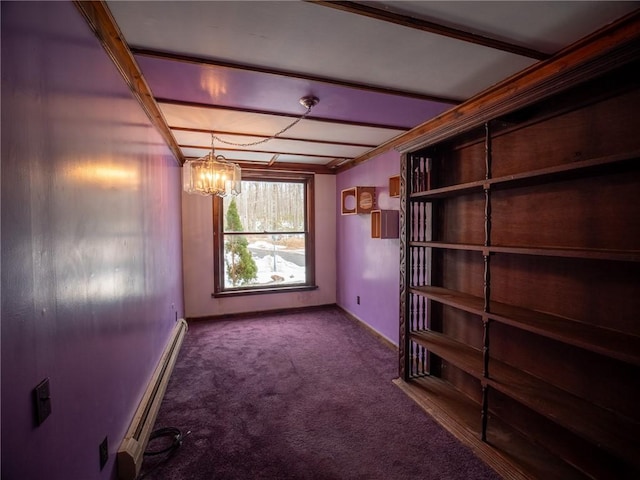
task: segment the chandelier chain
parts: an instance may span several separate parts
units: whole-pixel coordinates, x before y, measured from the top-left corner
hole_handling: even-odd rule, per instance
[[[213,139],[225,144],[235,146],[243,147],[254,146],[262,144],[274,139],[287,131],[293,127],[298,123],[309,115],[313,106],[308,106],[307,111],[293,122],[281,130],[271,136],[258,141],[247,143],[237,143],[224,140],[213,134],[212,135]]]

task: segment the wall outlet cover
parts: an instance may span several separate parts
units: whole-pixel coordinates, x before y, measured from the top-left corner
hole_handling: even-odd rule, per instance
[[[108,452],[108,437],[105,437],[104,439],[99,446],[100,469],[101,470],[103,469],[106,464],[108,460],[109,453]]]
[[[34,391],[35,413],[37,426],[38,425],[42,424],[51,413],[51,406],[50,389],[49,378],[45,378],[42,382],[35,387]]]

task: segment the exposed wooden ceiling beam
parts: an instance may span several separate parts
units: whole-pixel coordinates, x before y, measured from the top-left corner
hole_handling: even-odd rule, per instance
[[[267,135],[243,132],[229,131],[222,131],[216,130],[215,132],[210,129],[203,129],[188,127],[170,126],[171,130],[188,132],[212,134],[250,137],[265,138],[269,138],[269,136]],[[298,138],[279,136],[278,135],[277,140],[291,141],[329,145],[344,146],[368,148],[373,148],[377,146],[377,144],[368,144],[322,140],[303,138]]]
[[[134,55],[146,56],[190,63],[235,69],[281,76],[306,80],[334,85],[382,94],[393,95],[421,100],[444,103],[454,105],[461,103],[459,99],[429,95],[419,93],[352,82],[331,78],[308,74],[247,65],[225,61],[200,58],[181,54],[177,54],[134,47],[130,47]]]
[[[239,165],[243,171],[267,170],[273,172],[296,172],[322,174],[334,175],[336,170],[329,168],[325,165],[307,163],[275,162],[272,166],[267,162],[258,162],[246,160],[233,160],[233,162]],[[196,157],[186,157],[188,160],[198,158]]]
[[[276,162],[272,165],[265,163],[258,165],[254,162],[246,162],[234,160],[234,163],[238,163],[242,169],[244,169],[278,171],[291,171],[307,173],[326,174],[335,174],[335,171],[328,168],[324,165],[304,163]]]
[[[335,172],[336,171],[332,169],[335,169],[345,162],[349,161],[349,159],[347,158],[336,158],[336,159],[330,162],[325,165],[327,168],[331,169]]]
[[[188,101],[178,100],[163,98],[155,98],[159,104],[167,104],[199,108],[222,110],[265,115],[280,117],[299,118],[301,115],[245,108]],[[362,127],[377,128],[391,130],[408,131],[409,128],[402,126],[387,125],[363,122],[357,122],[337,119],[316,117],[308,116],[303,120],[308,121],[328,123],[338,125],[344,125]]]
[[[267,150],[245,149],[235,148],[219,147],[221,148],[216,147],[215,150],[217,152],[244,152],[251,153],[268,154],[277,156],[282,155],[298,156],[303,157],[329,158],[333,159],[337,156],[333,155],[324,155],[312,153],[287,152]],[[196,149],[211,150],[211,145],[204,146],[200,145],[182,145],[181,143],[180,148],[191,148]]]
[[[467,31],[457,29],[418,18],[400,14],[351,1],[332,1],[306,0],[310,3],[328,7],[390,23],[427,32],[486,47],[538,60],[545,60],[552,55],[509,43]]]
[[[268,164],[269,167],[273,166],[273,165],[277,160],[279,158],[280,154],[275,154],[271,159]]]
[[[185,159],[159,108],[143,75],[127,45],[124,41],[124,37],[105,2],[101,1],[73,1],[76,7],[82,15],[123,77],[134,96],[154,126],[163,138],[175,157],[179,165],[183,164]]]

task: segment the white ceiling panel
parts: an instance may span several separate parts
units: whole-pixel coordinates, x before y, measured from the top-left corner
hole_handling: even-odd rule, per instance
[[[290,153],[339,157],[352,158],[365,153],[375,145],[364,147],[310,142],[298,140],[284,140],[276,138],[263,144],[252,146],[240,146],[236,145],[230,146],[218,141],[215,143],[216,149],[221,148],[235,148],[243,150],[267,150],[276,153]],[[197,132],[174,130],[173,133],[177,141],[181,145],[200,146],[209,146],[211,143],[211,135],[203,132]],[[223,140],[235,143],[241,143],[245,144],[263,140],[262,137],[243,136],[235,135],[221,134],[217,136]]]
[[[474,31],[478,34],[552,54],[607,24],[640,7],[640,2],[631,1],[504,1],[388,1],[361,2],[374,7],[384,8],[390,11],[440,23],[455,28]]]
[[[215,131],[233,131],[248,132],[261,135],[272,135],[293,122],[294,118],[212,108],[207,108],[168,104],[159,104],[163,114],[171,127],[179,127],[200,129],[205,128]],[[286,135],[292,138],[366,144],[379,144],[400,134],[404,130],[395,130],[372,127],[363,127],[351,125],[339,125],[327,122],[304,119],[288,131]]]
[[[224,156],[227,160],[242,160],[268,163],[272,159],[273,155],[264,153],[240,151],[218,151],[216,148],[216,154]],[[210,153],[211,149],[187,148],[182,148],[183,153],[186,157],[195,158],[200,158]]]
[[[237,63],[315,75],[451,98],[466,98],[535,62],[530,59],[441,36],[305,2],[291,1],[243,2],[144,2],[109,2],[121,29],[131,45],[213,59],[233,58]],[[175,28],[175,19],[179,19],[187,28]],[[464,77],[455,72],[465,72]]]
[[[167,142],[190,158],[204,156],[210,148],[210,130],[231,143],[247,144],[278,133],[296,118],[278,114],[296,112],[301,105],[283,107],[283,98],[312,95],[322,99],[314,111],[279,138],[254,146],[231,146],[216,142],[216,150],[224,151],[226,158],[269,164],[278,153],[277,162],[335,166],[337,159],[355,159],[407,131],[382,125],[402,125],[410,129],[431,120],[448,108],[468,99],[640,8],[640,1],[378,1],[319,3],[300,1],[113,1],[106,2],[114,19],[144,78],[172,133]]]

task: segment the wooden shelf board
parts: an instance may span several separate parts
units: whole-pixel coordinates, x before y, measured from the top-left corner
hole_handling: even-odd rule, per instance
[[[440,333],[429,331],[411,332],[411,339],[422,345],[430,351],[504,394],[578,435],[616,455],[620,455],[631,463],[637,464],[637,439],[630,431],[640,431],[640,424],[635,430],[628,428],[632,421],[626,418],[599,407],[543,381],[527,373],[496,360],[489,360],[489,378],[483,378],[482,369],[482,353],[478,350],[456,341]]]
[[[475,251],[484,252],[489,248],[479,244],[470,244],[454,243],[438,241],[413,241],[409,242],[409,246],[414,246],[434,248],[457,250],[471,251]]]
[[[637,480],[638,476],[631,473],[631,467],[627,466],[621,468],[615,467],[615,474],[612,470],[610,454],[596,447],[584,450],[584,445],[576,445],[571,442],[554,438],[544,443],[544,448],[550,452],[556,457],[561,459],[568,465],[580,472],[589,479],[602,479],[616,477],[617,480]],[[541,426],[544,431],[544,426],[538,423],[534,426],[513,425],[510,420],[503,422],[523,437],[535,443],[539,437],[536,427]],[[492,444],[497,434],[499,438],[502,429],[497,429],[496,434],[492,427],[494,423],[503,421],[500,417],[501,412],[493,411],[491,399],[488,406],[490,411],[487,436],[487,442]],[[625,469],[629,469],[629,475],[625,474]]]
[[[607,249],[585,248],[559,247],[548,246],[540,247],[533,247],[523,246],[519,247],[507,246],[494,246],[489,247],[490,253],[504,253],[559,257],[617,261],[640,262],[640,250],[625,250]]]
[[[627,250],[584,248],[549,246],[504,246],[498,245],[486,246],[478,244],[467,244],[436,241],[428,241],[424,242],[410,242],[410,246],[419,246],[435,248],[474,251],[486,253],[500,253],[517,254],[571,258],[576,258],[617,261],[636,262],[640,262],[640,250]]]
[[[623,154],[609,155],[545,168],[511,175],[493,178],[487,181],[490,186],[510,187],[517,186],[521,183],[531,180],[540,181],[547,181],[566,178],[569,174],[601,168],[636,159],[640,156],[640,151],[631,151]]]
[[[560,425],[617,456],[621,456],[631,463],[638,465],[637,436],[635,432],[640,431],[640,424],[634,428],[628,428],[633,424],[631,420],[594,405],[574,395],[570,394],[535,377],[501,362],[492,361],[489,368],[490,374],[487,384]]]
[[[495,301],[490,302],[490,313],[483,312],[484,302],[483,298],[439,287],[423,286],[421,287],[411,287],[410,291],[450,306],[464,310],[477,315],[485,315],[494,320],[556,340],[566,343],[634,365],[640,366],[640,337],[621,333],[613,330],[546,313],[513,306]]]
[[[509,188],[538,181],[544,181],[559,180],[581,171],[585,172],[637,159],[640,155],[640,151],[636,150],[622,154],[612,155],[584,160],[511,175],[453,185],[420,192],[415,192],[410,195],[410,199],[433,199],[442,198],[481,191],[486,188]]]
[[[440,287],[434,286],[414,286],[409,289],[410,293],[421,295],[444,304],[464,310],[474,314],[480,315],[484,314],[483,308],[484,302],[482,298],[461,292]]]
[[[423,346],[431,352],[448,361],[454,365],[478,379],[483,379],[482,358],[482,353],[478,350],[452,339],[446,335],[431,331],[419,331],[410,333],[411,340]]]
[[[487,183],[487,180],[479,180],[477,181],[429,190],[420,192],[415,192],[410,195],[410,199],[426,199],[424,200],[442,198],[471,193],[481,193]]]
[[[466,445],[481,459],[505,479],[514,480],[527,480],[543,478],[553,480],[585,479],[585,477],[544,449],[532,443],[517,432],[509,428],[497,418],[491,417],[488,422],[487,443],[481,440],[480,406],[446,382],[436,377],[429,376],[413,379],[409,382],[397,379],[392,382],[397,386],[446,429],[460,441]]]
[[[491,302],[489,317],[497,321],[520,328],[612,358],[635,365],[640,367],[640,337],[626,334],[609,329],[541,312],[520,308],[497,302]]]

